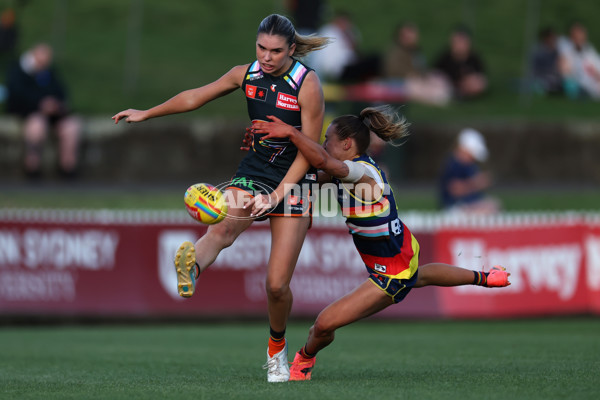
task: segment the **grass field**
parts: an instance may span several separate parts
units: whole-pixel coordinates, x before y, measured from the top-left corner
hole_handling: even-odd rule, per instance
[[[597,378],[600,367],[600,318],[582,318],[494,321],[439,321],[364,321],[338,330],[336,342],[319,354],[312,381],[269,384],[261,367],[265,357],[267,326],[260,322],[120,325],[5,326],[0,328],[0,398],[21,399],[159,399],[182,398],[207,399],[480,399],[597,399],[600,395]],[[310,321],[295,321],[287,328],[291,355],[303,344]]]

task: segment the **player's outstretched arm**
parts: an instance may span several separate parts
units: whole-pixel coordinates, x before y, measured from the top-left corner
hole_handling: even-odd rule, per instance
[[[191,111],[200,108],[205,104],[217,98],[232,92],[241,86],[243,78],[247,65],[242,65],[233,68],[219,79],[202,87],[191,89],[181,92],[165,102],[152,108],[145,110],[127,109],[116,114],[111,118],[117,123],[123,119],[127,122],[140,122],[152,118]]]
[[[321,170],[330,176],[338,178],[344,182],[349,182],[362,185],[357,185],[349,189],[360,197],[365,200],[375,200],[380,197],[382,193],[382,186],[376,182],[362,163],[357,163],[349,161],[341,161],[329,155],[324,148],[293,127],[273,116],[267,116],[272,122],[255,122],[252,127],[255,133],[264,133],[263,139],[276,138],[289,138],[299,151],[312,166]],[[360,194],[355,190],[360,188]]]

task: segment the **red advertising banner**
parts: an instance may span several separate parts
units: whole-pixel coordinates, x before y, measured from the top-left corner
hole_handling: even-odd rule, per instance
[[[495,317],[579,313],[588,311],[588,299],[582,237],[583,227],[579,224],[545,224],[537,225],[528,224],[506,226],[439,229],[436,234],[437,252],[440,261],[471,269],[488,271],[494,265],[504,265],[511,273],[511,286],[503,289],[466,286],[451,288],[440,288],[442,302],[443,314],[454,317]]]
[[[586,221],[586,228],[583,239],[585,255],[586,275],[585,280],[587,284],[587,290],[589,298],[588,301],[591,311],[600,315],[600,217],[596,216],[590,216]]]
[[[189,299],[182,299],[176,292],[176,279],[172,262],[175,251],[184,240],[194,241],[206,232],[206,227],[190,220],[187,216],[170,218],[168,223],[151,214],[98,212],[75,213],[47,211],[2,218],[0,225],[0,313],[35,315],[96,315],[181,316],[266,315],[265,273],[270,249],[270,230],[267,222],[258,222],[241,235],[231,247],[222,251],[216,261],[200,278],[195,295]],[[330,219],[316,220],[303,245],[292,284],[294,295],[294,315],[314,316],[328,304],[347,293],[365,280],[367,273],[344,224]],[[389,313],[393,315],[413,315],[436,316],[437,312],[431,295],[421,299],[416,295],[412,302]]]
[[[266,316],[265,274],[271,242],[268,222],[257,222],[241,235],[231,247],[224,250],[210,268],[201,275],[195,295],[189,299],[178,297],[172,259],[177,246],[185,240],[194,241],[206,232],[206,227],[191,220],[185,213],[139,212],[81,212],[25,211],[0,213],[0,315],[134,316],[143,317],[180,316]],[[600,313],[600,217],[584,216],[577,218],[560,218],[550,223],[534,220],[508,224],[457,220],[449,224],[436,217],[427,221],[406,219],[421,246],[420,264],[439,261],[477,270],[499,264],[506,266],[511,273],[512,286],[501,289],[490,289],[471,286],[456,288],[426,288],[413,290],[404,301],[378,314],[384,318],[411,317],[504,317],[593,312]],[[366,270],[342,221],[334,218],[320,218],[315,220],[305,240],[291,285],[294,295],[293,315],[314,317],[328,304],[352,290],[367,278]]]

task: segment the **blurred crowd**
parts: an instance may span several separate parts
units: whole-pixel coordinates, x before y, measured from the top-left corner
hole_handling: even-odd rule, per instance
[[[303,33],[313,33],[331,38],[333,43],[311,56],[307,63],[314,68],[324,83],[344,85],[362,84],[365,92],[371,87],[382,92],[382,85],[398,102],[411,101],[443,106],[449,102],[477,99],[490,91],[488,69],[486,65],[486,53],[475,46],[475,38],[468,26],[458,25],[448,34],[447,43],[432,60],[427,60],[421,47],[419,27],[414,22],[406,21],[391,29],[392,38],[385,51],[380,53],[366,51],[361,46],[361,34],[350,13],[346,11],[336,11],[328,21],[321,21],[326,9],[324,0],[299,1],[290,1],[290,8],[294,18],[302,23]],[[573,99],[600,99],[600,58],[593,44],[588,41],[587,28],[581,21],[573,21],[562,34],[553,27],[545,27],[540,30],[537,41],[531,50],[528,62],[528,73],[519,86],[521,90],[547,95],[563,95]]]
[[[67,90],[54,64],[54,49],[47,43],[39,42],[19,53],[18,48],[19,33],[14,8],[6,8],[0,15],[0,67],[2,68],[0,80],[0,98],[4,104],[4,112],[19,119],[24,144],[23,171],[28,178],[37,179],[43,176],[44,149],[47,143],[57,143],[56,170],[61,177],[70,179],[76,176],[78,169],[82,125],[79,117],[73,113],[68,100]]]
[[[539,32],[538,42],[531,55],[530,63],[531,79],[529,83],[534,91],[544,94],[563,94],[572,99],[586,99],[600,100],[600,57],[593,44],[589,42],[586,26],[579,21],[574,21],[569,26],[568,31],[565,35],[561,35],[552,27],[545,27]]]

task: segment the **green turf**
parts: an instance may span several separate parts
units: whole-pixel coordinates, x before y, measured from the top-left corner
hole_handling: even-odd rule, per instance
[[[597,399],[600,393],[597,383],[597,373],[600,368],[600,318],[503,321],[416,322],[412,321],[362,322],[340,329],[336,341],[319,355],[312,382],[269,384],[261,367],[265,357],[267,327],[265,323],[209,323],[124,326],[63,326],[3,327],[0,331],[0,397],[24,399],[169,399],[174,398],[217,399],[525,399]],[[310,322],[293,322],[287,330],[292,353],[303,344]]]

